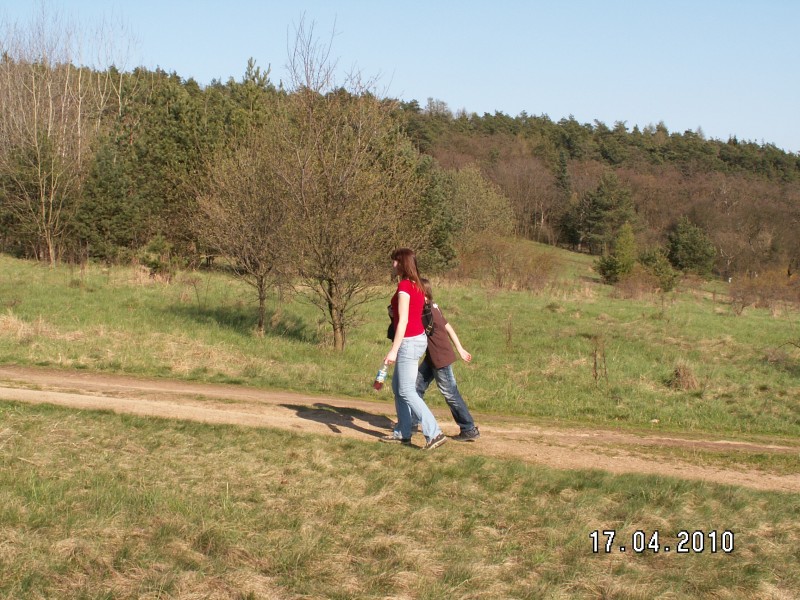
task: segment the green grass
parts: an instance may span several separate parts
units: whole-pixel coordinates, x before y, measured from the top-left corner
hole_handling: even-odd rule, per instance
[[[597,471],[558,471],[513,461],[463,455],[457,448],[432,454],[330,436],[300,436],[284,431],[199,424],[0,402],[0,598],[385,598],[791,598],[800,587],[800,498],[795,494],[766,493],[659,477],[615,476]],[[677,531],[733,531],[736,540],[733,553],[633,553],[629,547],[636,529],[659,533],[661,544],[675,544]],[[616,530],[617,536],[612,553],[592,553],[591,531]]]
[[[611,288],[590,282],[590,258],[566,253],[563,277],[537,293],[497,290],[473,284],[435,283],[437,300],[475,358],[471,366],[460,363],[454,368],[468,405],[478,412],[526,416],[550,421],[630,428],[656,427],[665,430],[796,437],[800,432],[800,349],[786,342],[800,339],[797,313],[750,309],[735,317],[720,295],[686,292],[636,300],[615,299]],[[223,274],[204,271],[178,274],[171,285],[156,283],[132,268],[50,268],[0,256],[0,362],[223,382],[372,399],[371,380],[388,348],[385,307],[393,288],[387,283],[379,299],[365,306],[362,324],[349,332],[346,351],[337,354],[329,346],[329,328],[320,312],[297,297],[269,298],[269,328],[264,338],[254,335],[255,314],[253,290]],[[670,382],[678,366],[694,375],[696,389],[676,389]],[[427,398],[434,405],[445,405],[435,392]]]
[[[457,446],[432,454],[331,436],[297,435],[282,431],[150,419],[5,402],[0,397],[0,597],[7,598],[633,598],[793,598],[799,588],[800,496],[666,478],[548,469],[521,462],[466,455]],[[617,300],[611,289],[592,282],[591,258],[547,249],[565,263],[560,277],[536,293],[499,291],[477,285],[436,282],[437,299],[475,361],[455,366],[460,388],[474,411],[564,424],[670,431],[781,443],[800,434],[800,351],[786,341],[799,339],[797,313],[748,309],[736,318],[718,293],[685,292],[639,300]],[[385,308],[392,287],[365,308],[363,324],[350,332],[345,353],[331,351],[328,328],[318,311],[298,298],[270,298],[269,328],[264,338],[254,335],[255,313],[252,290],[218,272],[181,273],[167,286],[129,268],[49,268],[0,256],[0,362],[231,383],[371,399],[371,380],[388,348]],[[674,545],[679,530],[735,532],[734,553],[634,553],[629,550],[634,530],[660,533],[661,543]],[[635,450],[651,457],[730,467],[730,461],[781,473],[796,473],[796,455],[763,455],[648,447]],[[614,552],[592,554],[590,532],[616,530]],[[698,386],[683,391],[672,384],[677,366],[692,375]],[[427,400],[443,406],[435,392]]]

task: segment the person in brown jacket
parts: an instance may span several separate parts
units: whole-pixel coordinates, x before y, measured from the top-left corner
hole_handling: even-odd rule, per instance
[[[421,278],[426,300],[431,306],[434,325],[433,332],[428,338],[427,350],[423,360],[419,367],[416,383],[416,392],[422,398],[432,381],[436,381],[437,386],[444,397],[455,421],[460,426],[460,433],[451,439],[461,441],[476,441],[480,436],[480,432],[458,389],[452,367],[457,359],[453,347],[465,362],[471,362],[472,355],[464,349],[454,329],[447,321],[438,305],[433,302],[433,293],[429,279]]]

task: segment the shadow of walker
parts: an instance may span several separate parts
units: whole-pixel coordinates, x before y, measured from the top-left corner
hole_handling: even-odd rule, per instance
[[[323,403],[316,403],[311,407],[303,405],[283,404],[281,406],[295,411],[298,417],[324,424],[332,431],[336,433],[342,433],[340,428],[345,427],[373,437],[380,437],[386,434],[386,430],[391,430],[394,422],[386,416],[373,414],[357,409],[335,406]],[[359,425],[356,420],[361,421],[372,427],[379,428],[378,430]]]

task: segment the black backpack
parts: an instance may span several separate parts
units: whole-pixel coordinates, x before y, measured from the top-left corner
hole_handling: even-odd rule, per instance
[[[430,302],[426,301],[423,308],[422,315],[422,322],[424,327],[425,333],[428,337],[432,336],[435,328],[432,310],[434,310]]]
[[[435,327],[434,322],[431,303],[426,301],[424,304],[422,314],[422,322],[426,335],[429,337],[433,335]],[[387,331],[387,337],[390,341],[394,339],[395,329],[392,321],[390,321]]]

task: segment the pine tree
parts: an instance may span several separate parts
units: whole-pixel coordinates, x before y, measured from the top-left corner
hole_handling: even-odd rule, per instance
[[[716,254],[715,246],[703,230],[699,227],[691,223],[687,217],[682,217],[669,234],[668,258],[674,267],[682,271],[695,273],[701,276],[708,276],[711,272]]]
[[[629,223],[625,223],[614,238],[611,251],[596,261],[595,266],[605,283],[615,284],[633,271],[637,258],[637,247],[633,228]]]

